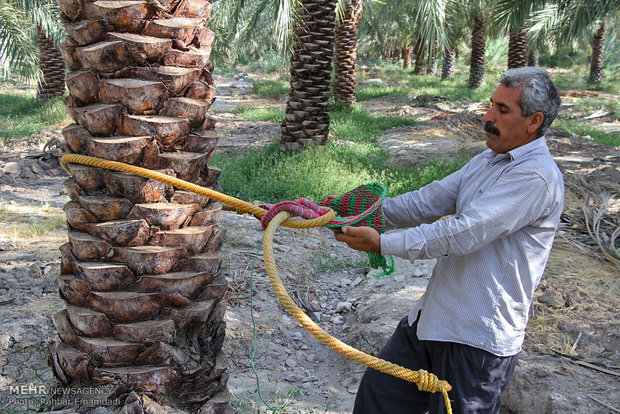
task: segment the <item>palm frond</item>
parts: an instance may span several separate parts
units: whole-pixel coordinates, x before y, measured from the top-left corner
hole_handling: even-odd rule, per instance
[[[456,1],[451,1],[447,3],[446,10],[446,21],[445,25],[446,31],[446,37],[450,47],[455,47],[459,43],[465,39],[469,31],[468,26],[461,7],[460,8]]]
[[[429,55],[432,53],[433,46],[437,41],[443,48],[447,46],[447,38],[445,29],[446,19],[446,8],[450,0],[433,0],[429,1],[419,2],[419,6],[414,17],[416,24],[413,32],[414,36],[419,37],[425,40]]]
[[[406,0],[395,0],[377,6],[374,22],[374,30],[377,35],[382,34],[385,39],[394,39],[397,45],[403,46],[414,42],[419,38],[423,39],[423,44],[430,52],[433,48],[436,41],[443,47],[447,44],[446,27],[446,10],[450,4],[455,3],[454,0],[430,0],[422,2],[413,2]],[[366,10],[364,18],[369,14]]]
[[[375,2],[369,2],[364,6],[364,10],[358,29],[358,43],[361,43],[358,47],[359,50],[368,49],[375,49],[378,45],[378,52],[381,53],[385,50],[386,44],[386,38],[387,32],[382,29],[383,23],[385,23],[376,9],[385,5],[383,3]]]
[[[16,7],[26,12],[29,21],[42,28],[46,35],[46,37],[56,44],[58,44],[67,36],[60,15],[60,10],[55,0],[13,0]]]
[[[560,45],[566,45],[575,38],[583,35],[592,31],[593,25],[600,19],[617,12],[620,7],[620,0],[601,0],[597,1],[587,0],[573,0],[571,1],[561,2],[558,8],[559,15],[558,24],[554,29],[557,35],[557,40]]]
[[[274,11],[275,22],[273,26],[274,36],[277,41],[284,49],[288,50],[291,44],[293,33],[293,26],[299,19],[299,11],[303,4],[302,0],[275,0],[277,4]]]
[[[559,6],[556,4],[550,4],[542,9],[535,11],[530,18],[530,27],[529,31],[530,41],[540,48],[546,43],[551,43],[555,44],[556,32],[556,27],[558,27],[560,20]]]
[[[540,9],[545,9],[545,1],[521,0],[498,0],[493,6],[493,25],[504,32],[513,32],[525,26],[529,21],[533,13]]]
[[[2,70],[2,75],[6,78],[10,73],[15,73],[25,79],[34,79],[38,78],[38,51],[36,47],[34,27],[32,24],[23,24],[29,20],[25,11],[15,7],[14,3],[4,0],[0,0],[0,66]]]

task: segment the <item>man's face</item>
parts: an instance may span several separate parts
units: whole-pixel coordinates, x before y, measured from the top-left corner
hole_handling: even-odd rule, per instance
[[[510,87],[500,84],[490,99],[492,106],[483,118],[485,124],[484,128],[487,136],[486,146],[496,153],[504,153],[527,143],[537,138],[537,132],[538,128],[532,131],[532,115],[528,117],[523,117],[520,102],[522,92],[520,88],[514,87]]]

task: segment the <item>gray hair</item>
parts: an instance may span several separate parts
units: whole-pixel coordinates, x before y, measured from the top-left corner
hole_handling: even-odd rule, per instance
[[[499,82],[504,85],[510,87],[519,87],[522,91],[522,95],[520,105],[522,109],[522,116],[526,117],[540,111],[544,116],[543,121],[539,129],[539,136],[544,135],[548,128],[556,117],[560,104],[560,97],[555,87],[549,77],[546,71],[540,68],[528,66],[529,67],[514,68],[509,70],[502,74]]]

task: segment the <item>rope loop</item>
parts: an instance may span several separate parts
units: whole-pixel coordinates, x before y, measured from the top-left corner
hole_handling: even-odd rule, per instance
[[[260,207],[268,210],[260,220],[263,229],[266,229],[273,218],[280,212],[287,211],[293,214],[293,215],[301,217],[307,220],[319,218],[329,212],[330,208],[324,208],[310,200],[305,198],[301,198],[294,201],[282,201],[273,205],[260,205]]]

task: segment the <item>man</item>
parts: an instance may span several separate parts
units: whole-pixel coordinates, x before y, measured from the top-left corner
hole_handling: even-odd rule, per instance
[[[414,370],[424,369],[449,382],[454,389],[449,393],[454,413],[497,413],[501,405],[501,395],[513,372],[522,346],[532,295],[542,276],[562,210],[564,191],[562,176],[546,145],[544,134],[556,116],[560,102],[557,91],[544,70],[527,66],[505,72],[491,98],[492,106],[484,117],[487,150],[476,156],[460,170],[419,190],[384,200],[383,211],[388,225],[407,230],[380,235],[371,227],[346,227],[334,237],[355,249],[402,257],[410,260],[436,258],[437,262],[425,293],[399,325],[378,356],[389,361]],[[445,410],[442,395],[419,391],[416,385],[372,369],[367,369],[360,384],[354,408],[355,414],[441,413]]]

